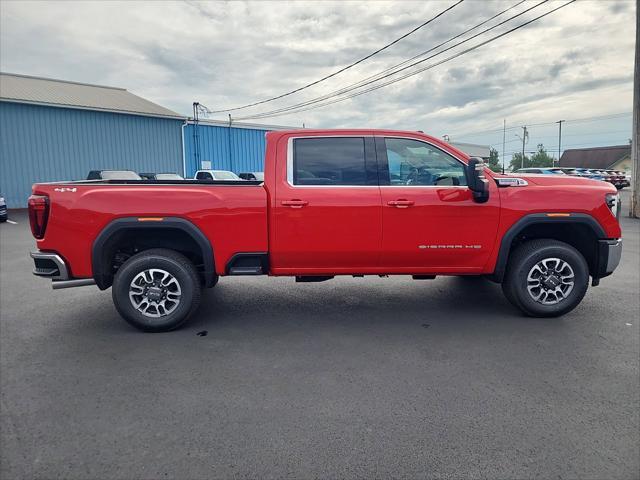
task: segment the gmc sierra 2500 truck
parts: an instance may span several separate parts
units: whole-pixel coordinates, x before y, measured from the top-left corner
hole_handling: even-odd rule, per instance
[[[267,133],[264,181],[140,180],[104,180],[35,184],[28,203],[31,227],[39,249],[31,253],[35,263],[34,274],[53,280],[53,289],[94,284],[101,290],[111,287],[116,309],[126,321],[145,331],[166,331],[180,327],[198,307],[202,287],[213,287],[221,276],[236,275],[294,276],[300,282],[325,281],[337,275],[410,275],[419,280],[442,275],[482,275],[502,284],[507,299],[528,316],[555,317],[573,310],[584,297],[590,280],[594,286],[618,266],[622,249],[621,230],[618,222],[619,198],[615,187],[604,182],[567,176],[493,174],[482,162],[430,136],[412,131],[363,130],[298,130]]]

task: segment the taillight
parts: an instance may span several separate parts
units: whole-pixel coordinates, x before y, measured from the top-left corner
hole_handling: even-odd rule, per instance
[[[49,212],[49,199],[47,196],[39,195],[31,195],[28,200],[28,210],[31,229],[33,236],[37,239],[42,239],[45,233]]]

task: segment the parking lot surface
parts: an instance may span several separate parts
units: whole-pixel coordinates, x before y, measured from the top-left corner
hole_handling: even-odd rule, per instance
[[[319,284],[296,284],[292,278],[223,278],[215,289],[206,291],[199,312],[183,330],[165,334],[143,334],[121,321],[112,304],[110,292],[91,287],[52,291],[48,281],[33,277],[28,252],[35,247],[24,212],[12,215],[17,224],[0,224],[0,284],[1,478],[129,479],[134,478],[342,478],[346,477],[441,478],[637,478],[640,474],[639,302],[639,222],[623,217],[624,249],[620,268],[596,288],[590,288],[581,306],[561,319],[526,319],[503,298],[500,286],[481,279],[438,278],[432,281],[413,281],[410,277],[380,278],[340,278]]]

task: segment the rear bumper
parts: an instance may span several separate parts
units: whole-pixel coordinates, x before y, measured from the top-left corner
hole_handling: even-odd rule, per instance
[[[598,271],[598,277],[601,278],[609,275],[618,267],[621,257],[623,244],[622,239],[613,239],[609,240],[599,240]]]
[[[58,254],[50,252],[33,251],[29,254],[33,260],[35,265],[33,271],[34,275],[47,278],[54,280],[69,280],[69,270],[67,267],[66,263]]]
[[[70,275],[70,271],[66,263],[62,257],[53,252],[31,251],[30,255],[34,262],[33,274],[37,276],[52,279],[52,289],[68,288],[71,287],[89,285],[95,285],[94,279],[88,278],[73,279]]]

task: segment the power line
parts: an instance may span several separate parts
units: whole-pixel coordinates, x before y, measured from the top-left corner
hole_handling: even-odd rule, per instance
[[[330,98],[332,96],[342,94],[364,85],[366,85],[368,80],[385,78],[384,74],[403,66],[412,61],[427,54],[448,43],[484,25],[498,17],[524,3],[527,0],[520,0],[519,2],[499,12],[480,23],[452,37],[447,40],[436,45],[425,51],[418,53],[412,57],[363,79],[322,96],[322,99]]]
[[[359,82],[354,86],[341,89],[324,95],[308,101],[274,110],[238,118],[238,120],[273,117],[286,112],[296,113],[332,104],[367,93],[397,82],[422,72],[465,54],[527,25],[568,5],[577,0],[572,0],[548,12],[492,38],[469,48],[434,64],[419,68],[415,71],[407,73],[400,77],[378,85],[373,86],[360,92],[354,93],[343,98],[321,104],[316,107],[305,109],[299,108],[315,104],[368,85],[406,70],[442,54],[452,49],[484,34],[532,10],[549,1],[550,0],[542,0],[542,1],[507,19],[443,50],[388,74],[366,82]]]
[[[632,115],[632,112],[619,112],[621,113],[610,114],[599,116],[581,118],[570,120],[566,120],[567,123],[580,123],[615,118]],[[503,131],[502,127],[501,129],[486,130],[482,131],[469,132],[461,134],[457,134],[453,133],[449,135],[452,137],[466,137],[489,133],[499,133]],[[543,123],[527,124],[531,127],[536,126],[544,126],[553,125],[557,122],[545,122]],[[507,127],[506,130],[512,130],[521,128],[520,125],[511,127]],[[516,124],[523,124],[527,122],[512,122]]]
[[[628,141],[622,141],[622,142],[609,145],[602,145],[602,142],[579,143],[573,144],[563,145],[563,150],[567,150],[567,147],[597,147],[601,146],[606,147],[611,147],[623,145],[628,145]],[[503,153],[506,155],[512,155],[517,153],[522,154],[522,150],[512,150]],[[525,153],[537,153],[537,150],[532,150],[530,151],[525,151]],[[544,149],[548,151],[547,147]]]
[[[424,27],[437,19],[463,2],[465,0],[459,0],[455,3],[433,17],[419,25],[413,29],[384,46],[364,57],[334,72],[308,84],[280,95],[256,102],[232,108],[212,111],[208,113],[218,113],[235,111],[259,105],[283,98],[318,84],[343,72],[359,64],[385,50]]]

